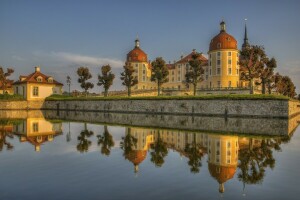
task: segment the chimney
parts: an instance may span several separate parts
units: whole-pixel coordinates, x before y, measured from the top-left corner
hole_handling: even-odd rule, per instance
[[[35,72],[40,72],[40,67],[38,66],[35,67]]]
[[[196,49],[193,49],[192,52],[195,53],[196,51]]]

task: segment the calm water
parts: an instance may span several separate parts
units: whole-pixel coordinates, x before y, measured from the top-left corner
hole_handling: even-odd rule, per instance
[[[0,112],[0,199],[134,199],[290,199],[299,199],[300,175],[299,171],[300,157],[300,139],[299,116],[290,120],[268,119],[229,119],[202,117],[144,116],[90,113],[22,112]]]

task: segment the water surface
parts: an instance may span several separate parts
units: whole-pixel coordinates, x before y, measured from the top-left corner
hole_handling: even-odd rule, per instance
[[[300,129],[296,127],[300,121],[299,116],[290,120],[276,119],[252,119],[197,117],[155,116],[106,114],[102,113],[77,113],[35,112],[15,111],[13,112],[0,112],[0,186],[0,199],[138,199],[216,199],[220,198],[229,199],[298,199],[300,179],[299,171],[300,157]]]

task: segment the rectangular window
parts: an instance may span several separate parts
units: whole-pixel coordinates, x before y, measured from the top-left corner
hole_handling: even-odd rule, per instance
[[[39,131],[38,128],[38,123],[36,122],[37,123],[33,123],[33,132],[38,132]]]
[[[221,56],[221,52],[217,52],[217,56],[220,57]]]
[[[231,65],[232,61],[231,63],[231,60],[228,60],[228,64]]]
[[[38,96],[39,94],[38,87],[33,87],[33,96]]]
[[[212,74],[212,69],[210,67],[210,77]]]
[[[228,75],[231,75],[232,73],[232,69],[230,68],[228,68]]]
[[[143,80],[145,83],[146,79],[145,76],[143,76]]]
[[[231,81],[228,82],[228,87],[231,87]],[[230,144],[229,142],[228,144]]]
[[[239,74],[239,69],[236,69],[236,72],[238,76]]]
[[[143,73],[144,74],[146,74],[146,70],[144,68]]]
[[[221,86],[221,85],[220,81],[217,82],[219,89]]]
[[[206,75],[206,80],[208,80],[208,75]]]
[[[231,52],[228,52],[228,56],[231,56]]]
[[[220,75],[221,73],[221,68],[217,68],[217,75]]]
[[[217,65],[220,65],[221,64],[221,60],[217,60]]]

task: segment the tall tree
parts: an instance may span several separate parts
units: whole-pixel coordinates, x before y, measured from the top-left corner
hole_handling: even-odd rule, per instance
[[[240,63],[239,61],[242,70],[241,71],[241,80],[248,80],[250,83],[250,94],[254,94],[254,87],[253,89],[254,83],[254,79],[255,79],[260,77],[260,73],[262,70],[266,61],[266,56],[264,48],[260,46],[253,45],[248,48],[244,48],[241,52],[241,56]]]
[[[267,58],[263,67],[259,72],[259,77],[261,81],[259,82],[257,82],[257,84],[262,85],[262,94],[266,94],[266,87],[271,84],[272,81],[274,81],[274,70],[277,66],[277,64],[275,58],[267,59],[269,58]],[[269,92],[270,94],[270,91]]]
[[[291,77],[285,76],[283,76],[278,73],[276,73],[274,80],[274,85],[273,87],[275,88],[276,92],[282,95],[287,96],[291,98],[294,98],[296,95],[296,91],[295,93],[296,88],[294,84],[290,78]]]
[[[71,95],[70,91],[71,81],[71,77],[69,75],[65,78],[67,78],[66,81],[67,84],[69,89],[69,95]]]
[[[88,68],[86,67],[79,67],[77,71],[77,73],[79,77],[78,81],[80,84],[81,88],[83,88],[85,92],[85,93],[87,97],[88,89],[95,87],[94,86],[94,84],[90,82],[88,82],[86,81],[92,78],[92,77],[91,73],[90,73]]]
[[[108,156],[110,155],[111,147],[115,146],[114,145],[113,137],[112,136],[109,132],[107,127],[105,124],[104,129],[104,131],[102,135],[97,135],[98,141],[98,145],[101,146],[101,154]]]
[[[99,74],[98,77],[98,81],[97,85],[100,86],[102,86],[103,84],[104,90],[104,96],[107,97],[108,95],[108,90],[113,83],[113,81],[115,77],[115,75],[111,72],[111,68],[110,65],[105,65],[101,67],[101,73],[102,75]]]
[[[130,98],[131,94],[131,87],[137,84],[138,84],[138,80],[137,76],[135,76],[133,75],[135,71],[133,66],[128,64],[127,63],[124,67],[123,65],[124,70],[121,74],[121,78],[120,78],[123,82],[122,81],[122,85],[126,86],[128,91],[128,95]]]
[[[157,57],[151,64],[152,68],[151,81],[157,83],[158,92],[158,96],[160,96],[161,90],[161,88],[162,84],[168,82],[168,76],[169,72],[165,62],[162,57]]]
[[[0,86],[2,86],[3,90],[3,94],[5,94],[7,87],[7,85],[9,81],[7,78],[8,77],[15,71],[11,68],[7,68],[7,71],[6,72],[4,71],[2,66],[0,66]]]
[[[202,53],[193,52],[192,58],[189,62],[189,67],[187,71],[185,76],[187,85],[188,84],[192,84],[193,86],[193,91],[194,97],[196,94],[197,83],[203,81],[203,77],[204,71],[202,61],[199,59],[202,54]]]

